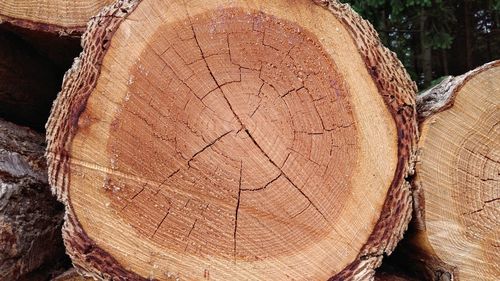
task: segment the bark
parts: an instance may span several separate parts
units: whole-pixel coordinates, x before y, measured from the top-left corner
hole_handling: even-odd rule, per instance
[[[52,279],[52,281],[77,281],[94,280],[90,278],[87,278],[79,274],[78,273],[74,268],[72,268]]]
[[[493,61],[459,76],[449,76],[435,86],[421,93],[416,97],[417,105],[418,119],[422,121],[429,118],[432,115],[450,108],[453,104],[454,99],[456,94],[466,82],[477,74],[483,71],[498,65],[498,61]]]
[[[412,173],[417,134],[414,95],[416,87],[394,54],[382,46],[374,29],[347,6],[334,1],[299,1],[291,6],[287,1],[175,2],[133,1],[118,1],[91,21],[82,41],[83,51],[65,77],[62,91],[55,103],[47,126],[49,179],[54,191],[67,208],[63,234],[67,250],[78,270],[97,279],[138,280],[156,279],[161,280],[189,279],[239,280],[251,278],[266,280],[370,280],[385,253],[390,254],[406,229],[411,214],[411,196],[408,178]]]
[[[498,236],[490,231],[492,226],[489,222],[498,210],[498,201],[495,195],[494,186],[498,181],[498,155],[498,126],[500,118],[498,114],[499,94],[500,61],[494,61],[458,77],[449,77],[433,88],[416,96],[421,133],[419,144],[419,157],[414,183],[414,218],[406,238],[401,245],[401,253],[396,254],[401,267],[412,263],[416,273],[427,280],[494,280],[498,274],[498,268],[490,265],[499,263],[500,258],[493,248],[499,243]],[[473,247],[477,247],[477,251],[467,251]]]
[[[63,218],[63,208],[52,196],[47,182],[46,165],[43,155],[44,147],[44,141],[43,137],[26,128],[17,126],[0,119],[0,280],[17,280],[22,278],[43,265],[49,265],[58,261],[64,254],[61,236],[61,226]]]

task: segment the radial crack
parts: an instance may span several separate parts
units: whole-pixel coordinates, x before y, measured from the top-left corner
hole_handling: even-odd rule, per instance
[[[190,166],[191,161],[194,160],[195,157],[207,149],[212,146],[221,139],[225,136],[234,131],[232,130],[229,131],[223,134],[219,137],[217,138],[213,141],[209,143],[200,150],[193,155],[188,161],[188,166]]]
[[[469,212],[462,213],[462,215],[470,215],[483,211],[487,204],[489,204],[496,201],[500,200],[500,198],[494,198],[489,200],[483,201],[482,206],[481,208],[473,211]]]
[[[246,131],[246,126],[244,126],[244,125],[239,116],[240,115],[237,115],[232,106],[232,105],[227,98],[224,92],[222,90],[222,95],[225,100],[227,103],[230,109],[235,117],[242,128],[245,128]]]
[[[291,181],[291,179],[286,176],[287,175],[283,173],[283,175],[292,185],[293,186],[303,195],[316,210],[323,218],[325,221],[329,221],[328,220],[321,210],[319,210],[319,209],[311,200],[296,184]]]
[[[310,201],[309,204],[308,204],[300,211],[296,214],[290,217],[292,218],[292,219],[298,216],[308,209],[310,207],[308,206],[312,206],[311,205]]]
[[[279,173],[277,177],[273,178],[273,179],[263,186],[259,188],[254,189],[250,189],[246,188],[247,189],[240,189],[243,191],[258,191],[266,189],[268,186],[277,180],[278,180],[278,178],[282,176],[282,173]]]
[[[492,199],[484,201],[485,204],[491,203],[496,201],[500,200],[500,198],[496,198]]]
[[[154,237],[154,236],[157,232],[160,227],[168,215],[170,211],[170,207],[169,207],[165,215],[157,226],[154,232],[151,237],[151,238]]]
[[[235,218],[234,223],[235,227],[234,228],[233,239],[234,243],[233,246],[234,258],[236,258],[236,241],[238,221],[238,217],[240,204],[241,193],[242,189],[241,188],[242,168],[242,161],[240,161],[240,168],[239,183],[239,187],[238,191],[236,208],[235,213]]]
[[[329,220],[326,217],[320,210],[311,200],[283,171],[268,155],[261,147],[250,133],[248,129],[245,129],[245,131],[250,138],[259,150],[261,151],[271,164],[275,166],[281,173],[292,185],[294,187],[306,198],[321,216],[327,221]]]
[[[187,236],[188,237],[190,237],[191,234],[194,229],[198,219],[195,219],[195,220]]]
[[[165,182],[179,172],[180,172],[180,168],[178,169],[169,175],[159,184],[157,188],[159,189],[155,192],[155,196],[160,191],[160,187],[165,184]]]

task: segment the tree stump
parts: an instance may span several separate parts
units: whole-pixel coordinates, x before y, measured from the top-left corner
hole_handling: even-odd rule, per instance
[[[383,255],[390,253],[406,228],[411,212],[410,188],[406,178],[412,173],[417,134],[414,94],[417,89],[394,54],[382,47],[372,26],[348,7],[333,1],[225,1],[118,1],[91,21],[82,41],[84,50],[66,77],[48,123],[48,158],[50,184],[68,210],[63,233],[67,250],[78,269],[99,279],[140,280],[328,280],[365,280],[371,278]]]
[[[497,280],[500,275],[500,227],[498,219],[500,215],[499,187],[500,175],[500,61],[495,61],[461,76],[447,79],[435,87],[420,95],[417,99],[421,123],[420,155],[417,167],[416,183],[425,195],[425,204],[423,198],[417,201],[418,215],[432,250],[438,258],[452,267],[449,278],[460,278],[460,280]],[[433,268],[432,264],[440,260],[430,260],[428,268]]]
[[[44,265],[49,265],[57,261],[64,254],[64,250],[61,237],[61,227],[63,219],[63,207],[52,197],[47,180],[45,159],[43,153],[45,149],[43,137],[26,128],[17,126],[0,119],[0,280],[21,280],[26,275]]]

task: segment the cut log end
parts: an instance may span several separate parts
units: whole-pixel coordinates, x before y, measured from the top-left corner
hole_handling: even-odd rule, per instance
[[[440,95],[448,97],[446,102],[436,108],[445,107],[446,110],[436,110],[437,113],[425,119],[422,125],[422,137],[420,141],[421,154],[417,172],[417,180],[425,193],[424,219],[429,242],[441,260],[456,268],[457,275],[462,280],[496,280],[499,275],[500,254],[497,249],[500,244],[500,235],[497,219],[500,215],[500,201],[498,197],[498,190],[500,179],[500,93],[500,62],[496,61],[462,76],[450,80],[448,90]],[[422,107],[433,108],[432,104],[422,103]]]
[[[130,83],[119,113],[112,120],[107,147],[111,169],[102,181],[103,190],[108,190],[111,207],[118,210],[140,234],[175,251],[201,255],[219,256],[228,260],[256,261],[264,257],[271,259],[294,254],[319,243],[333,231],[332,227],[349,196],[346,187],[334,193],[329,192],[332,185],[350,186],[359,148],[358,132],[347,94],[335,66],[319,45],[313,34],[290,22],[281,21],[263,14],[247,13],[240,9],[225,9],[218,12],[218,18],[225,18],[223,25],[214,21],[212,13],[200,15],[190,21],[178,22],[162,26],[152,38],[168,38],[173,44],[158,40],[145,49],[130,72]],[[146,102],[141,92],[153,91],[151,100]],[[313,91],[315,87],[334,88],[331,92]],[[343,166],[332,167],[337,158],[343,158]],[[153,197],[153,209],[142,210]],[[152,218],[152,224],[144,225],[144,215]],[[128,179],[112,171],[127,171]],[[114,195],[117,190],[130,202]],[[142,147],[139,156],[133,147]],[[155,120],[148,120],[150,115],[156,115]],[[325,119],[329,114],[337,120]],[[133,132],[152,132],[139,135]],[[334,100],[336,108],[328,104]],[[305,191],[316,188],[315,193]],[[337,141],[339,148],[332,146]]]
[[[391,251],[405,229],[411,207],[408,184],[404,179],[409,174],[416,135],[412,84],[399,63],[387,50],[381,48],[370,26],[344,6],[331,2],[328,10],[307,1],[300,1],[291,6],[285,1],[213,1],[171,2],[153,1],[123,1],[105,11],[91,23],[84,37],[84,52],[68,74],[48,124],[48,156],[51,183],[68,210],[64,236],[75,266],[102,279],[115,276],[168,280],[179,277],[191,280],[212,279],[235,279],[296,280],[362,278],[372,275],[383,253]],[[354,30],[367,36],[365,40],[355,41]]]

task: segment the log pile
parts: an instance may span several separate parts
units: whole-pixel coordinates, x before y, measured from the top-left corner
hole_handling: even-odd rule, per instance
[[[0,39],[0,55],[5,63],[0,63],[0,116],[42,131],[45,122],[47,147],[43,158],[44,141],[32,131],[1,121],[0,129],[0,280],[180,280],[473,280],[493,280],[500,275],[498,209],[500,140],[500,65],[497,61],[459,77],[451,77],[417,97],[417,88],[395,55],[381,45],[374,28],[346,5],[333,1],[240,0],[184,1],[136,0],[102,1],[5,1],[0,4]],[[81,34],[82,51],[62,79],[62,71],[79,48],[68,48]],[[63,260],[62,248],[70,256],[73,269],[65,265],[47,266],[48,261]],[[43,113],[32,115],[14,109],[27,106]],[[65,206],[64,227],[61,207],[49,193],[49,183],[54,196]],[[20,116],[12,119],[9,110]]]
[[[0,280],[17,280],[22,278],[29,279],[26,275],[42,267],[51,267],[53,263],[57,263],[58,257],[62,256],[64,249],[60,233],[63,220],[63,206],[57,203],[51,194],[47,179],[47,168],[44,156],[45,144],[44,137],[27,128],[18,126],[0,119]],[[42,276],[45,274],[39,271],[38,276]]]

